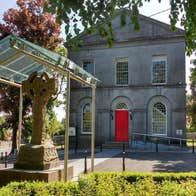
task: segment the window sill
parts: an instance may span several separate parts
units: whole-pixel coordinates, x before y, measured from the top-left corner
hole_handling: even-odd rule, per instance
[[[91,135],[93,133],[89,132],[81,132],[82,135]]]
[[[120,87],[128,87],[130,85],[126,84],[115,84],[115,86]]]
[[[168,83],[152,83],[152,85],[166,85]]]

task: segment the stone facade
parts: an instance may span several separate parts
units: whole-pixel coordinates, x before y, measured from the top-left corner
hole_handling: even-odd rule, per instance
[[[156,103],[162,103],[165,108],[165,131],[163,135],[174,137],[185,137],[185,103],[186,99],[185,94],[185,51],[184,32],[178,28],[176,32],[171,31],[169,25],[160,22],[140,15],[140,29],[137,33],[133,31],[133,26],[129,21],[125,27],[120,27],[120,17],[117,15],[113,22],[115,38],[112,48],[108,48],[106,42],[95,33],[91,35],[82,35],[83,44],[81,48],[80,52],[69,51],[69,58],[82,67],[86,61],[94,63],[94,74],[101,82],[97,84],[96,95],[96,144],[115,140],[115,111],[118,103],[125,103],[129,112],[129,125],[128,129],[129,139],[132,133],[136,133],[153,134],[152,116],[153,108]],[[71,104],[70,125],[77,128],[79,144],[87,144],[90,139],[90,134],[82,134],[83,108],[86,103],[90,103],[91,99],[91,90],[77,83],[72,82],[71,87]],[[166,60],[165,71],[165,82],[160,84],[152,82],[153,74],[152,63],[154,58],[162,58],[163,56]],[[117,63],[119,59],[125,59],[128,64],[128,82],[125,86],[117,84]],[[181,134],[177,131],[180,130]]]

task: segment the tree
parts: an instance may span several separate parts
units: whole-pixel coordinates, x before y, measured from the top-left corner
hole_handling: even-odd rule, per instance
[[[0,24],[0,39],[10,34],[13,34],[19,36],[48,49],[54,50],[56,46],[63,41],[59,38],[60,34],[60,24],[56,23],[55,15],[53,15],[43,10],[43,6],[46,0],[17,0],[18,9],[9,9],[4,15],[3,20],[4,22]],[[6,112],[6,122],[5,127],[12,127],[13,131],[12,153],[16,147],[17,149],[17,144],[16,140],[18,128],[18,116],[19,110],[18,112],[19,98],[19,91],[16,87],[0,84],[0,112]],[[30,110],[29,111],[30,102],[28,99],[24,99],[23,106],[23,119],[27,114]]]
[[[191,70],[190,80],[190,84],[191,94],[188,98],[187,103],[187,107],[188,123],[188,130],[191,131],[196,131],[196,60],[193,61],[194,66]]]
[[[8,129],[11,128],[12,130],[12,139],[13,137],[12,144],[12,148],[11,152],[14,152],[14,149],[17,148],[17,139],[16,141],[18,128],[19,118],[19,94],[20,92],[18,88],[11,86],[6,85],[4,84],[0,84],[0,112],[4,112],[5,114],[5,119],[4,123],[2,123],[1,127],[4,128]],[[29,112],[31,111],[30,106],[30,101],[28,98],[24,97],[23,104],[23,119],[24,121],[26,117]]]
[[[2,38],[10,34],[13,34],[18,36],[45,48],[49,49],[54,50],[57,45],[63,41],[59,38],[61,30],[60,28],[60,24],[56,23],[55,18],[56,20],[55,15],[53,15],[43,10],[43,4],[48,0],[17,0],[17,4],[19,8],[20,9],[9,9],[6,13],[5,11],[3,19],[4,23],[0,25],[0,38]]]
[[[134,25],[136,31],[139,29],[139,24],[138,20],[139,12],[139,7],[143,6],[143,2],[150,2],[150,0],[92,0],[71,0],[73,1],[65,0],[48,0],[47,4],[45,4],[45,9],[54,14],[55,12],[57,15],[57,22],[62,23],[63,21],[66,25],[65,30],[69,42],[70,38],[73,42],[77,41],[75,39],[71,39],[73,32],[77,35],[79,35],[80,31],[77,24],[81,22],[84,28],[84,32],[90,33],[94,32],[98,29],[100,36],[106,38],[109,45],[111,46],[113,40],[114,34],[113,36],[112,20],[116,13],[116,9],[126,8],[131,14],[131,19]],[[182,26],[183,26],[185,30],[186,52],[190,55],[196,47],[196,14],[195,16],[196,5],[195,0],[171,0],[170,3],[171,7],[170,16],[169,15],[172,29],[175,30],[175,26],[178,20],[180,20]],[[125,25],[127,16],[125,12],[121,12],[121,25]],[[180,18],[180,13],[182,13],[182,17]],[[156,0],[160,2],[162,0]]]
[[[58,120],[55,114],[54,113],[52,117],[48,115],[46,117],[46,132],[52,139],[53,137],[53,136],[61,130],[63,129],[62,125]]]

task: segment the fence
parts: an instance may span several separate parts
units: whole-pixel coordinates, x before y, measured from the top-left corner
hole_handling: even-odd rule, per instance
[[[159,150],[159,145],[164,144],[168,146],[175,146],[180,147],[180,149],[186,148],[188,149],[189,145],[190,146],[192,150],[192,153],[195,153],[195,147],[196,139],[195,137],[191,137],[191,139],[187,139],[174,137],[170,137],[157,135],[146,134],[136,133],[132,133],[130,140],[132,145],[134,142],[141,141],[145,143],[150,143],[155,144],[155,151],[158,152]],[[188,143],[188,147],[187,145]]]

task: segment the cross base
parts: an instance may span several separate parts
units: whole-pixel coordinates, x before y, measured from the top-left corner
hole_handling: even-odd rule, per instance
[[[14,168],[21,169],[41,170],[45,170],[53,168],[58,166],[59,161],[56,149],[53,144],[49,144],[37,145],[28,144],[20,147],[19,153],[17,157],[16,163],[14,164]]]

